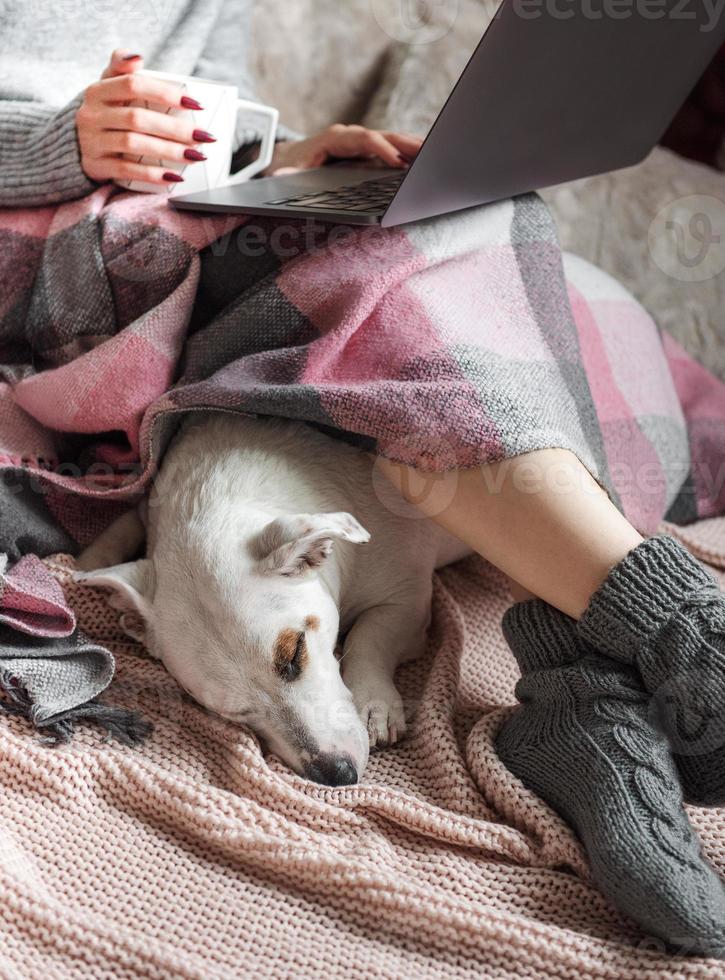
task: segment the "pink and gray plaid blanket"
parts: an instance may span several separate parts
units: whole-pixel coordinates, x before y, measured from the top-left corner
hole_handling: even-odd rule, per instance
[[[174,212],[162,198],[121,194],[105,187],[84,200],[55,208],[0,212],[0,547],[6,556],[0,595],[0,679],[15,707],[63,738],[76,711],[107,714],[113,709],[88,707],[113,676],[112,656],[78,634],[72,612],[36,556],[76,549],[90,541],[110,519],[143,494],[181,415],[190,408],[245,412],[300,419],[385,456],[433,471],[472,466],[551,446],[568,448],[578,455],[634,524],[648,533],[666,516],[681,523],[725,511],[725,387],[686,356],[616,282],[579,259],[562,257],[548,212],[536,195],[392,230],[208,217]]]

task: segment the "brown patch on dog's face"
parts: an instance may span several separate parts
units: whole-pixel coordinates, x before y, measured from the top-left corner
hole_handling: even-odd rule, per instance
[[[305,620],[305,629],[309,631],[314,631],[318,630],[320,626],[320,622],[319,618],[315,615],[308,615]]]
[[[304,633],[290,628],[281,631],[277,638],[274,649],[274,666],[276,673],[286,681],[294,681],[299,677],[307,663],[308,656]]]

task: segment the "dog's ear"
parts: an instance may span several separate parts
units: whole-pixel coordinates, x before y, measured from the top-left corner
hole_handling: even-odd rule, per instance
[[[151,604],[154,588],[153,565],[147,558],[137,561],[89,572],[77,572],[73,575],[74,580],[90,587],[107,588],[113,590],[108,600],[111,606],[124,614],[121,618],[123,629],[134,638],[143,642],[146,634],[143,625],[149,621],[151,616]],[[141,620],[141,624],[134,624],[133,619],[125,614],[134,614]]]
[[[331,554],[334,539],[360,544],[370,541],[370,535],[351,514],[341,512],[315,515],[304,514],[277,518],[266,526],[254,543],[254,547],[261,571],[267,574],[275,574],[289,577],[303,574],[324,564]]]

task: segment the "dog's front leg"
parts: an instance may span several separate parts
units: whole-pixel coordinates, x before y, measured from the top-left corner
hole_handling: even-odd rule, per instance
[[[394,683],[395,670],[399,664],[422,654],[425,646],[428,612],[418,615],[407,606],[386,606],[372,607],[360,615],[348,634],[344,645],[341,666],[343,679],[350,690],[361,718],[367,727],[371,747],[392,745],[403,736],[406,730],[405,712],[401,697]]]

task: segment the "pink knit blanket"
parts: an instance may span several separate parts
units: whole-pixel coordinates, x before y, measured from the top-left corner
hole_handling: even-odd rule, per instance
[[[492,738],[512,701],[516,671],[497,627],[508,597],[493,571],[477,560],[443,572],[436,584],[433,628],[426,657],[401,670],[400,685],[411,721],[410,738],[373,758],[362,785],[337,790],[308,784],[262,753],[252,734],[212,717],[183,697],[175,681],[124,637],[103,598],[69,583],[70,558],[46,558],[86,543],[147,488],[178,418],[191,407],[296,417],[373,451],[432,470],[472,466],[553,445],[575,451],[640,530],[653,532],[665,516],[683,522],[724,512],[725,388],[660,335],[650,317],[612,280],[576,258],[563,261],[548,214],[535,196],[392,231],[356,230],[341,238],[329,227],[230,222],[172,212],[159,201],[101,190],[78,204],[0,216],[0,553],[0,662],[14,645],[13,677],[31,687],[31,708],[81,706],[114,679],[105,697],[154,721],[154,734],[136,751],[106,742],[96,728],[82,727],[73,743],[50,750],[18,716],[0,720],[0,973],[10,978],[77,978],[386,977],[722,977],[722,966],[665,956],[611,908],[590,883],[585,858],[567,827],[499,765]],[[693,812],[709,858],[725,872],[725,830],[720,812]],[[704,555],[725,568],[725,527],[716,520],[694,526]]]
[[[565,824],[503,768],[493,749],[493,736],[512,705],[517,668],[503,641],[498,622],[510,598],[495,571],[473,558],[436,577],[433,628],[425,658],[402,667],[398,682],[412,720],[410,735],[399,746],[373,754],[362,785],[335,789],[307,783],[272,757],[265,758],[252,734],[213,717],[182,695],[172,678],[121,633],[115,614],[98,595],[68,582],[72,559],[60,556],[46,563],[63,585],[85,631],[114,650],[118,671],[108,696],[141,710],[155,722],[154,734],[139,750],[126,750],[85,729],[70,745],[48,751],[18,718],[0,725],[0,975],[19,980],[181,980],[391,978],[470,978],[604,978],[608,979],[723,978],[722,963],[667,955],[611,907],[591,883],[582,849]],[[690,809],[708,859],[725,875],[725,811]],[[695,552],[725,568],[725,520],[699,524],[686,532]]]

